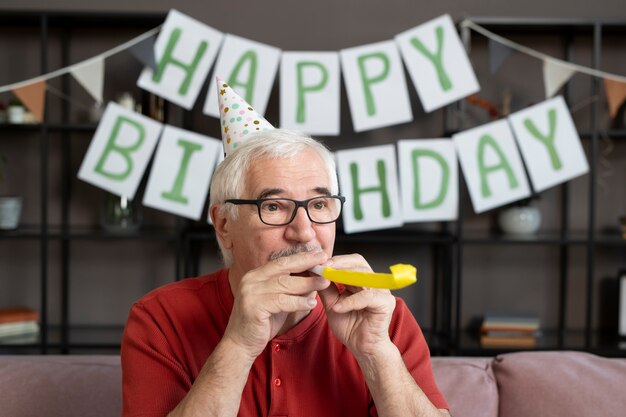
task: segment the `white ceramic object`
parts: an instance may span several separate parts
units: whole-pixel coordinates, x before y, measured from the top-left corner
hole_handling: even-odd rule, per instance
[[[0,230],[13,230],[18,227],[21,215],[22,205],[22,197],[0,197]]]
[[[21,106],[10,105],[8,108],[8,122],[16,124],[20,124],[24,123],[25,107]]]
[[[500,228],[505,234],[522,235],[530,235],[536,233],[541,224],[541,212],[537,207],[531,206],[521,206],[519,207],[511,207],[500,211],[498,219]]]

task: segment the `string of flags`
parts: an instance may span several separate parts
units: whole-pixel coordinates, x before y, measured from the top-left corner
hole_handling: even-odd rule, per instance
[[[154,39],[160,30],[159,26],[105,52],[80,62],[37,77],[3,86],[0,86],[0,93],[11,92],[31,111],[37,121],[42,122],[45,103],[45,92],[47,88],[47,81],[70,73],[98,104],[103,101],[104,71],[104,61],[114,55],[127,50],[142,63],[151,68],[156,68],[154,53]]]
[[[459,25],[463,28],[468,28],[488,38],[489,42],[490,72],[494,75],[514,50],[533,57],[543,61],[543,76],[545,95],[546,99],[552,97],[577,73],[581,73],[600,78],[604,80],[605,89],[611,117],[615,117],[618,109],[626,98],[626,76],[617,75],[558,59],[519,44],[498,35],[469,20],[465,20]]]
[[[413,121],[404,65],[427,113],[479,92],[480,86],[452,19],[447,14],[396,35],[394,39],[335,51],[319,52],[292,52],[219,31],[172,9],[163,25],[107,52],[50,74],[0,88],[0,92],[13,91],[39,120],[43,114],[46,80],[69,72],[98,103],[102,101],[105,58],[128,48],[145,65],[136,85],[188,110],[196,105],[210,69],[241,97],[260,116],[264,113],[276,75],[280,76],[280,126],[316,135],[339,135],[341,77],[345,83],[354,130],[358,132]],[[529,196],[533,187],[536,193],[589,172],[588,164],[572,119],[563,98],[555,95],[576,71],[604,79],[612,117],[626,98],[626,78],[562,61],[509,41],[466,19],[460,25],[490,38],[491,70],[496,72],[512,49],[543,60],[546,100],[498,121],[461,132],[450,138],[400,139],[397,144],[338,151],[336,155],[341,192],[349,199],[344,211],[344,228],[347,233],[401,226],[404,222],[451,221],[458,217],[458,165],[462,169],[475,211],[480,213]],[[80,179],[132,200],[154,153],[154,158],[143,204],[197,220],[201,217],[213,168],[223,156],[221,143],[217,139],[164,124],[109,102],[78,173]],[[224,149],[236,145],[239,136],[248,134],[245,111],[232,106],[227,122],[242,127],[224,136]],[[220,116],[218,81],[212,76],[202,109],[207,116]]]

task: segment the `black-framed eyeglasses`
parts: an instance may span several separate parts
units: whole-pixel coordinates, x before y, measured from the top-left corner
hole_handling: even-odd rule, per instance
[[[320,196],[305,200],[300,201],[287,198],[270,198],[250,200],[251,199],[229,199],[224,202],[239,205],[252,204],[257,206],[260,219],[264,224],[272,226],[282,226],[290,223],[294,220],[299,206],[304,208],[310,221],[319,224],[326,224],[335,222],[340,217],[343,205],[346,197],[336,195],[332,196]]]

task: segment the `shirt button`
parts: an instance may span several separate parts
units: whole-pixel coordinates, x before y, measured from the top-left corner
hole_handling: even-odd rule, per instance
[[[281,345],[279,344],[275,344],[274,347],[274,351],[276,352],[280,352],[281,348]]]
[[[276,378],[274,381],[274,385],[277,387],[280,387],[282,383],[281,379],[280,378]]]

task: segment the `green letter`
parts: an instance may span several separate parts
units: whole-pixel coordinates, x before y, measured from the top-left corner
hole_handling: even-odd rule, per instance
[[[421,41],[417,38],[412,38],[411,41],[412,45],[428,59],[434,64],[442,90],[447,91],[452,88],[452,84],[443,67],[442,58],[443,41],[444,33],[443,27],[437,26],[435,30],[437,39],[437,50],[436,54],[433,54],[425,48]]]
[[[326,86],[328,79],[328,73],[325,67],[321,63],[312,61],[304,61],[297,64],[297,80],[298,96],[297,115],[296,119],[297,123],[304,123],[305,115],[305,103],[304,96],[306,92],[313,92],[322,90]],[[303,71],[306,66],[318,67],[322,74],[322,79],[319,84],[308,86],[303,85]]]
[[[380,53],[374,53],[363,55],[358,57],[358,62],[361,80],[363,81],[364,92],[366,103],[368,116],[372,116],[376,111],[370,85],[383,81],[388,76],[389,70],[389,59],[385,54],[378,52]],[[370,78],[367,77],[365,65],[365,61],[371,58],[376,58],[381,60],[383,64],[383,72],[377,76]]]
[[[412,154],[414,185],[414,205],[415,209],[428,209],[440,206],[447,194],[449,177],[449,167],[445,159],[438,153],[434,151],[425,149],[414,149]],[[441,166],[442,172],[442,181],[439,193],[433,201],[426,203],[421,203],[419,174],[418,157],[428,157],[432,158]]]
[[[103,153],[100,158],[94,171],[112,180],[121,181],[125,180],[131,172],[133,167],[132,158],[128,155],[140,148],[144,140],[145,134],[145,130],[143,125],[136,121],[123,116],[118,116],[115,122],[113,129]],[[115,143],[120,131],[122,123],[126,123],[136,128],[138,134],[138,138],[135,144],[126,147],[120,146]],[[104,165],[111,152],[117,152],[127,161],[127,167],[125,171],[121,173],[110,173],[104,171]]]
[[[164,192],[160,195],[165,199],[168,199],[183,204],[188,204],[188,199],[182,195],[182,191],[189,163],[192,153],[201,150],[202,146],[198,144],[180,139],[177,144],[183,148],[183,157],[175,181],[172,191]]]
[[[555,170],[559,170],[562,168],[562,164],[554,146],[554,138],[556,130],[556,120],[557,114],[555,109],[550,109],[548,113],[549,125],[549,132],[548,136],[543,136],[538,130],[529,117],[523,121],[525,126],[535,138],[545,145],[549,153],[552,165]]]
[[[245,99],[248,103],[252,103],[255,83],[256,79],[257,63],[257,54],[252,50],[245,52],[237,62],[233,70],[228,79],[228,84],[232,87],[239,86],[245,89]],[[247,81],[245,82],[239,82],[237,78],[244,64],[248,59],[250,62],[250,69]]]
[[[180,95],[184,96],[187,92],[195,71],[208,46],[207,41],[202,41],[199,46],[194,58],[191,64],[186,64],[176,59],[171,55],[181,35],[181,28],[177,28],[172,31],[171,36],[166,47],[164,54],[157,67],[157,69],[154,73],[152,78],[155,83],[160,82],[163,75],[168,64],[172,64],[181,68],[186,74],[185,78],[178,91]]]
[[[382,213],[384,217],[390,217],[391,213],[390,207],[390,203],[386,185],[386,174],[385,165],[383,160],[377,160],[377,172],[380,185],[366,188],[359,188],[358,183],[358,165],[354,162],[350,164],[350,169],[352,180],[352,187],[354,202],[354,217],[358,220],[363,220],[363,213],[361,208],[360,199],[360,195],[370,192],[380,192],[382,195]]]
[[[478,148],[478,164],[481,182],[481,191],[483,197],[490,197],[491,193],[487,181],[487,175],[496,171],[503,169],[507,176],[511,188],[513,189],[517,188],[518,184],[511,167],[505,157],[502,151],[492,136],[486,134],[481,137]],[[487,146],[491,147],[497,155],[500,162],[491,166],[486,166],[485,155]]]

